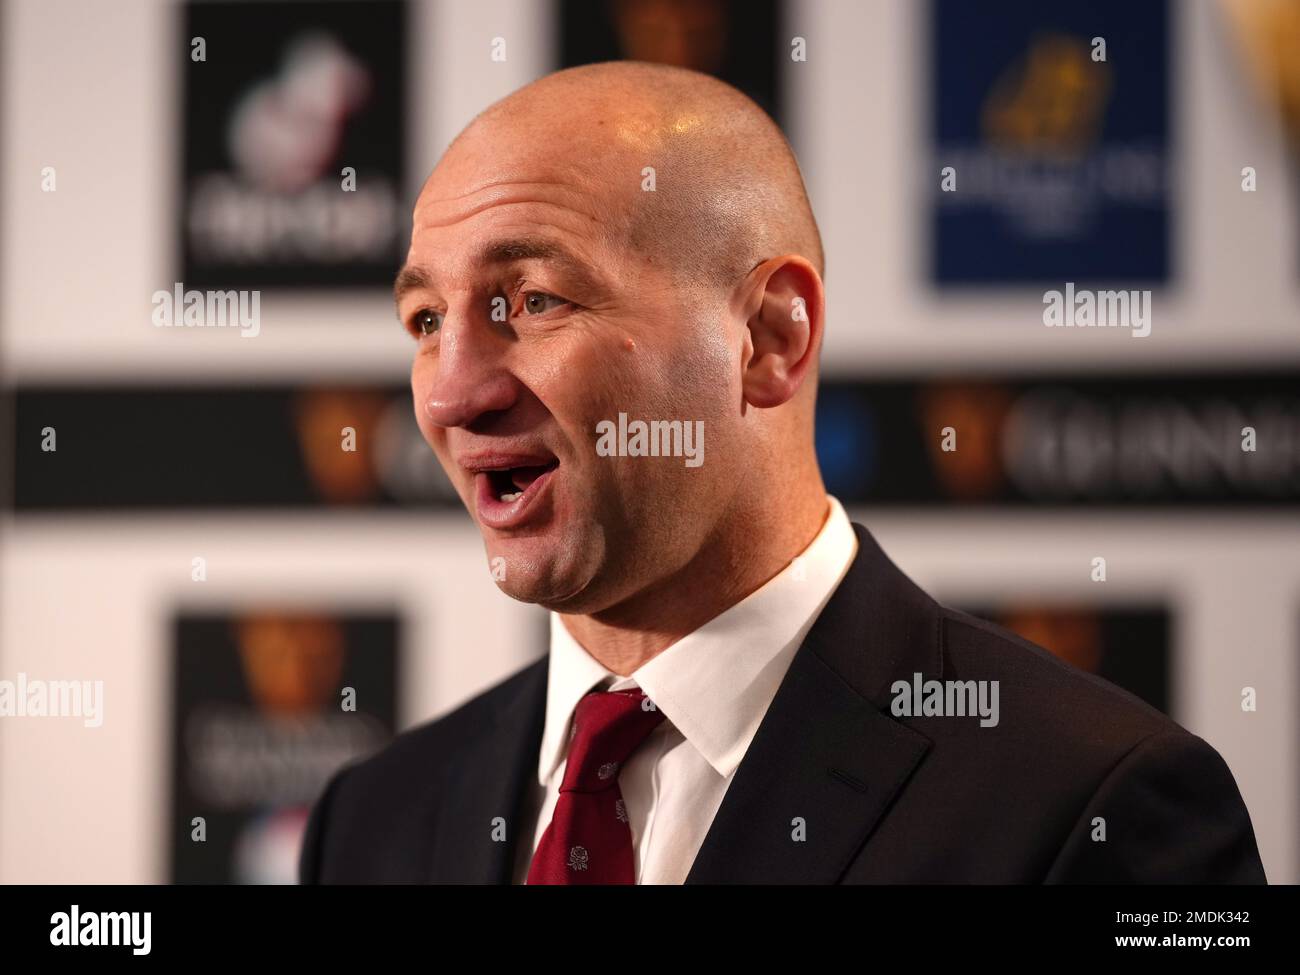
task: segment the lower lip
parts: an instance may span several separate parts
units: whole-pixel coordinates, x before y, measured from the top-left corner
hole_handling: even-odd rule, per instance
[[[476,491],[477,511],[480,523],[496,529],[512,528],[524,523],[537,507],[538,500],[559,467],[547,471],[530,483],[521,496],[510,502],[501,501],[493,492],[491,479],[487,473],[476,474]]]

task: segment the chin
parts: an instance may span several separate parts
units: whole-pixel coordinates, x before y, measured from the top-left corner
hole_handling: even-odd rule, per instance
[[[567,585],[550,578],[539,578],[522,572],[502,579],[497,579],[496,583],[501,592],[517,601],[538,605],[548,610],[567,612],[581,611],[575,608],[575,601],[581,602],[584,586],[578,587],[576,591],[572,585]]]
[[[490,569],[497,587],[506,595],[518,601],[540,605],[549,609],[565,603],[586,588],[589,581],[577,571],[566,551],[548,531],[538,535],[506,537],[500,536],[484,537]]]

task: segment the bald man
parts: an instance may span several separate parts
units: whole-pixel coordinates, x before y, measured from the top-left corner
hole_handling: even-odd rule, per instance
[[[814,451],[813,416],[824,319],[823,250],[797,163],[778,126],[747,97],[717,80],[681,69],[618,62],[563,70],[521,89],[480,114],[449,147],[417,198],[409,256],[395,283],[398,316],[413,341],[412,391],[418,424],[480,530],[501,591],[550,610],[550,653],[444,717],[405,733],[379,754],[336,773],[312,811],[299,867],[303,882],[530,883],[1263,881],[1253,830],[1232,776],[1215,750],[1139,700],[994,626],[940,606],[901,573],[823,487]]]

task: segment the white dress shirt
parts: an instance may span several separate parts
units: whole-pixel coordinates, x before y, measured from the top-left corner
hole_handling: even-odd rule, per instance
[[[590,689],[619,690],[637,685],[666,717],[623,765],[617,780],[628,811],[638,884],[683,884],[725,794],[798,648],[844,575],[858,548],[850,521],[837,499],[828,496],[829,513],[821,530],[800,556],[756,591],[650,659],[629,676],[619,678],[588,654],[566,629],[559,615],[551,612],[546,714],[537,775],[522,836],[532,835],[531,845],[521,842],[514,870],[515,883],[525,883],[532,855],[552,817],[564,775],[575,706]]]

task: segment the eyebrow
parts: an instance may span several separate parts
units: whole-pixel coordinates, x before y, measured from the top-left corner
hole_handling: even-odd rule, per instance
[[[428,273],[420,267],[407,265],[398,274],[394,283],[394,301],[399,304],[404,296],[410,291],[424,289],[431,287],[432,281]]]
[[[584,284],[590,284],[592,279],[583,262],[558,243],[542,237],[523,237],[494,241],[484,246],[472,260],[476,267],[508,265],[530,260],[549,261],[580,278]],[[409,291],[433,288],[433,276],[424,268],[418,265],[407,265],[399,271],[394,284],[394,299],[398,304]]]

